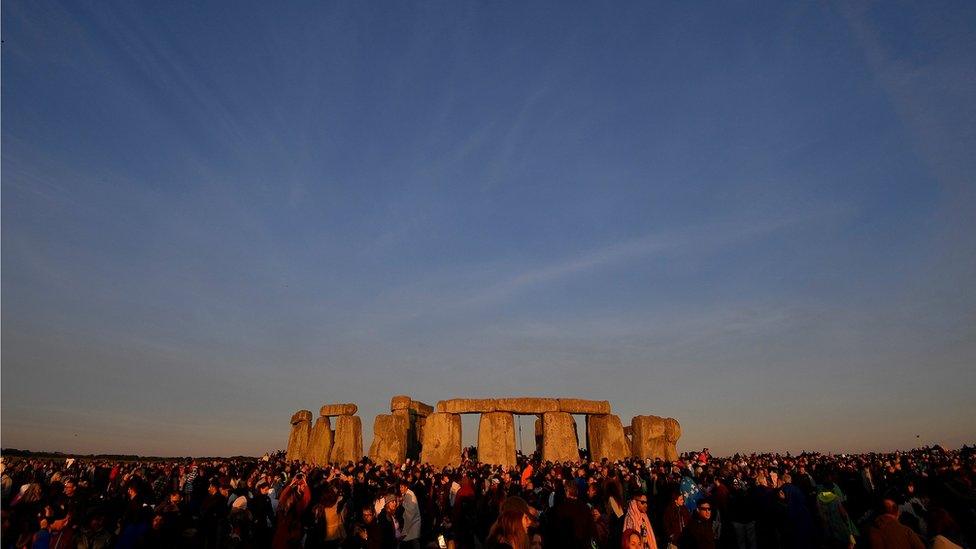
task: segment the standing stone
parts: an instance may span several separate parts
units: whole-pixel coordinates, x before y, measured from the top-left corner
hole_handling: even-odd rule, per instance
[[[420,451],[420,442],[417,433],[417,422],[419,418],[410,407],[405,409],[398,409],[393,411],[391,415],[401,418],[401,421],[405,422],[407,429],[405,437],[405,446],[406,448],[405,457],[413,459],[417,459]]]
[[[664,417],[649,416],[635,416],[632,420],[632,429],[633,437],[632,444],[635,457],[646,459],[666,459],[665,423]]]
[[[428,463],[438,470],[448,466],[455,467],[461,464],[461,419],[459,415],[447,413],[433,413],[426,418],[423,433],[423,441],[420,458],[422,462]]]
[[[374,422],[374,437],[369,452],[370,459],[379,464],[389,461],[395,464],[401,464],[405,461],[408,447],[408,437],[410,430],[410,418],[406,415],[395,413],[377,415]]]
[[[503,412],[490,412],[481,414],[479,425],[478,450],[479,461],[493,465],[516,466],[516,452],[514,418],[513,413]]]
[[[394,412],[398,410],[405,410],[409,409],[411,404],[412,400],[409,396],[403,395],[397,395],[391,398],[391,404],[390,411]]]
[[[306,457],[309,440],[311,432],[311,423],[312,415],[310,410],[300,410],[291,416],[291,428],[286,453],[286,459],[289,461],[304,461]]]
[[[578,441],[574,419],[568,412],[547,412],[542,415],[543,439],[543,446],[542,457],[543,461],[559,462],[579,460]]]
[[[588,447],[592,461],[599,461],[606,457],[609,461],[616,461],[624,459],[630,455],[630,446],[624,434],[624,429],[618,415],[595,415],[587,416],[587,425]]]
[[[674,462],[678,460],[678,454],[676,444],[681,435],[681,427],[677,420],[673,418],[665,418],[665,427],[664,438],[665,442],[664,449],[666,461]]]
[[[423,433],[426,426],[426,420],[428,416],[423,416],[417,418],[415,422],[416,438],[418,444],[422,444],[423,438]]]
[[[307,452],[307,461],[313,465],[320,466],[328,464],[330,454],[333,442],[333,437],[330,420],[328,416],[320,416],[312,429],[310,440]]]
[[[361,419],[357,416],[338,416],[336,422],[335,437],[332,451],[330,457],[330,463],[337,464],[344,464],[348,462],[358,462],[363,456],[361,426]]]

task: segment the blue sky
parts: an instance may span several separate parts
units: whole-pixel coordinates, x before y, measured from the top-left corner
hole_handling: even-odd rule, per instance
[[[976,7],[972,3],[611,5],[556,3],[261,3],[3,2],[2,18],[2,445],[42,450],[163,454],[256,454],[285,445],[290,414],[338,400],[359,403],[368,446],[374,416],[398,393],[429,402],[457,396],[554,395],[609,399],[626,423],[635,414],[674,416],[684,425],[680,449],[856,451],[976,441],[976,226]],[[476,422],[466,419],[465,440],[474,442]]]

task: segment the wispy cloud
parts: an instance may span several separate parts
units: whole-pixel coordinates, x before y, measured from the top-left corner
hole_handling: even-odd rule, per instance
[[[529,289],[586,273],[615,267],[631,261],[664,255],[672,251],[683,250],[700,253],[707,253],[720,247],[735,244],[768,235],[782,229],[825,216],[832,217],[848,212],[849,208],[833,208],[821,212],[780,219],[723,222],[691,228],[685,231],[652,233],[629,239],[612,243],[546,264],[539,265],[509,275],[489,284],[482,290],[456,303],[458,307],[475,307],[486,306],[503,301]]]

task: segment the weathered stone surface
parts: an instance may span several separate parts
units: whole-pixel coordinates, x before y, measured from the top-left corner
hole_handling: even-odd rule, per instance
[[[416,440],[417,438],[418,443],[422,443],[423,439],[423,433],[426,426],[427,417],[430,416],[426,416],[422,417],[418,417],[415,422]]]
[[[624,427],[624,435],[626,439],[628,445],[629,451],[629,456],[635,456],[636,454],[634,450],[633,441],[633,433],[632,428],[629,424]]]
[[[330,454],[332,449],[333,437],[330,420],[328,417],[320,416],[316,421],[312,429],[305,460],[314,465],[320,466],[328,464]]]
[[[446,413],[433,413],[426,418],[423,430],[423,442],[420,457],[421,461],[428,463],[437,469],[449,466],[455,467],[461,464],[461,419],[459,415]]]
[[[496,411],[513,413],[518,414],[540,414],[548,412],[554,412],[559,410],[559,405],[557,399],[551,398],[494,398]]]
[[[392,397],[391,402],[391,413],[400,410],[408,410],[415,415],[425,417],[434,412],[434,407],[431,406],[423,402],[411,399],[409,396],[401,395]]]
[[[483,413],[480,418],[478,442],[478,457],[481,462],[495,465],[510,466],[516,466],[516,452],[514,418],[513,414],[506,412]]]
[[[430,416],[415,416],[408,438],[407,457],[414,460],[418,460],[422,449],[423,434],[426,424],[426,418]]]
[[[436,411],[439,412],[460,414],[467,413],[487,413],[496,411],[494,399],[451,399],[439,401],[436,406]]]
[[[307,410],[302,410],[294,414],[291,419],[291,428],[288,443],[286,450],[286,459],[290,461],[294,460],[303,461],[306,459],[308,446],[311,433],[311,412]]]
[[[376,416],[374,423],[374,436],[369,452],[369,456],[374,462],[381,463],[388,461],[398,464],[403,463],[407,457],[408,437],[410,430],[410,423],[409,416],[398,414],[382,414]]]
[[[677,420],[673,418],[665,418],[665,430],[664,434],[665,446],[665,460],[672,462],[678,460],[678,454],[676,444],[681,435],[681,427]]]
[[[410,410],[416,415],[420,417],[426,417],[435,412],[433,407],[421,401],[412,400],[410,404]]]
[[[391,398],[391,404],[390,408],[391,412],[398,410],[406,410],[410,408],[410,404],[412,400],[409,396],[403,395],[397,395]]]
[[[534,424],[534,429],[535,451],[541,454],[542,450],[543,438],[543,432],[542,417],[540,416],[535,419]]]
[[[362,442],[362,432],[361,419],[357,416],[342,415],[337,417],[333,448],[330,457],[330,463],[337,464],[343,464],[350,461],[355,462],[361,459],[363,455]]]
[[[558,462],[579,460],[578,443],[574,419],[569,413],[561,412],[547,412],[542,415],[543,439],[542,460],[547,461]]]
[[[664,417],[646,415],[648,416],[635,416],[632,420],[632,446],[635,457],[655,459],[666,459],[667,455],[665,448],[667,444],[664,437],[666,427]]]
[[[588,447],[592,461],[599,461],[605,458],[611,461],[623,460],[630,455],[631,451],[629,442],[624,435],[624,428],[618,415],[588,415],[587,420]]]
[[[611,407],[608,401],[591,400],[572,398],[558,398],[559,411],[566,412],[572,414],[583,414],[606,415],[611,413]]]
[[[329,404],[323,405],[320,409],[320,416],[332,416],[355,415],[358,410],[358,405],[351,403],[339,403],[335,404]]]

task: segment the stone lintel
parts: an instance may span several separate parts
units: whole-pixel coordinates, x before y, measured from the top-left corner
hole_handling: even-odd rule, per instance
[[[329,417],[348,415],[355,415],[358,410],[358,405],[351,403],[337,403],[333,404],[325,404],[320,409],[320,416]]]

